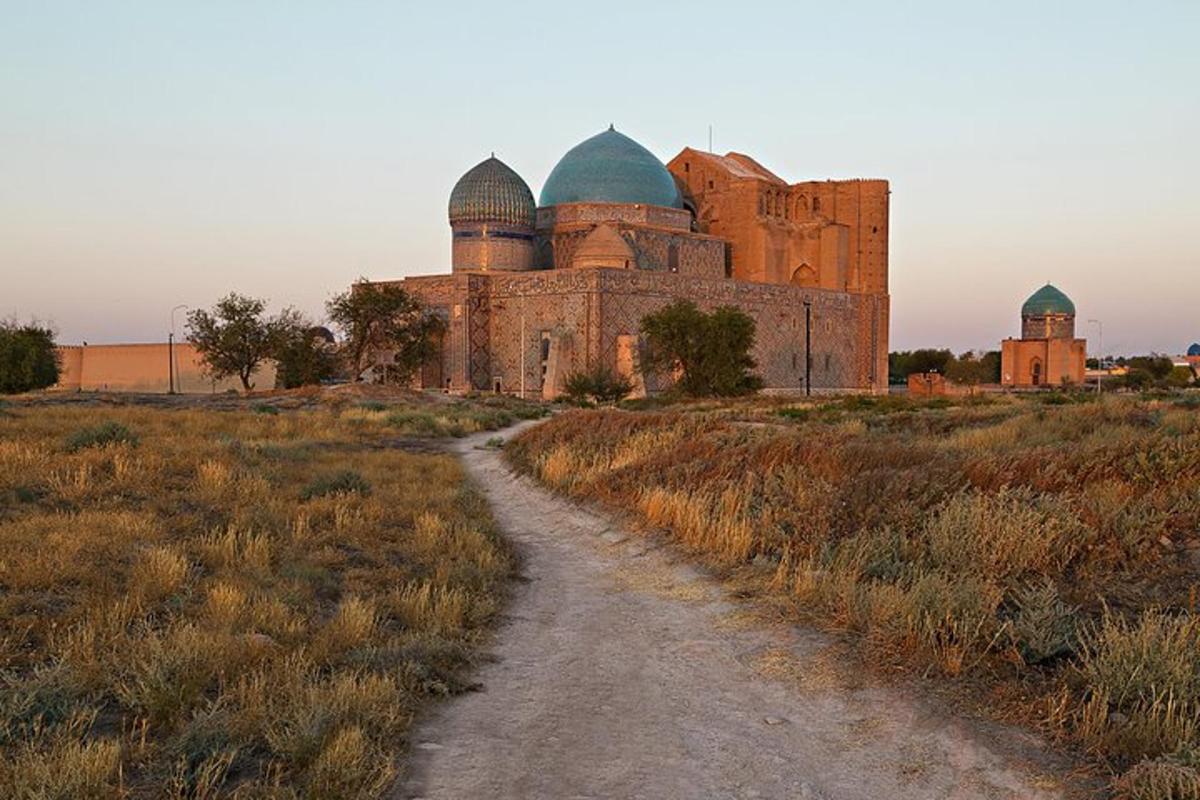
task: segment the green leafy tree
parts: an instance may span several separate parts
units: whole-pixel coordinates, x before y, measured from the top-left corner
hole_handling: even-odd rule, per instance
[[[1131,370],[1135,369],[1145,371],[1154,381],[1161,381],[1167,378],[1174,368],[1173,360],[1166,356],[1153,354],[1148,356],[1136,356],[1128,359],[1127,364]]]
[[[201,355],[205,370],[214,380],[237,375],[245,392],[254,388],[250,379],[256,369],[276,353],[290,310],[273,319],[265,314],[265,301],[232,293],[218,302],[210,312],[199,308],[188,313],[187,337]]]
[[[761,387],[761,381],[752,371],[756,365],[750,354],[755,343],[755,322],[750,316],[736,308],[727,306],[720,307],[707,314],[688,301],[678,301],[642,319],[641,329],[646,338],[645,366],[650,371],[678,374],[677,390],[689,396],[731,396],[752,393]]]
[[[1171,373],[1165,379],[1167,386],[1174,388],[1182,388],[1192,384],[1194,377],[1193,372],[1190,366],[1174,366]]]
[[[397,375],[405,377],[410,375],[436,353],[445,324],[441,318],[423,308],[419,301],[397,284],[370,283],[363,277],[347,291],[334,296],[326,304],[328,317],[343,333],[345,355],[355,380],[361,380],[373,353],[388,351],[394,354],[394,363],[390,365]]]
[[[947,362],[945,366],[945,374],[948,379],[972,387],[987,383],[998,383],[1000,379],[1000,353],[996,351],[981,353],[967,351]]]
[[[941,374],[946,374],[949,363],[954,360],[954,356],[949,349],[933,349],[928,348],[909,351],[897,351],[889,354],[889,383],[902,384],[906,383],[909,375],[915,373],[920,374],[934,372]]]
[[[339,360],[333,336],[327,329],[315,325],[295,309],[288,309],[280,314],[278,336],[274,352],[277,370],[277,384],[285,388],[315,385],[335,376],[339,369]]]
[[[52,330],[33,322],[22,325],[12,321],[0,321],[0,393],[17,393],[41,389],[54,385],[59,380],[59,360]]]
[[[582,404],[592,401],[599,403],[615,403],[626,397],[634,389],[631,380],[619,374],[606,365],[598,365],[591,370],[572,373],[565,378],[564,385],[566,398],[574,403]]]

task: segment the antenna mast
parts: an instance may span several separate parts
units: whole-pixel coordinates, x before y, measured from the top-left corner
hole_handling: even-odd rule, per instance
[[[713,152],[712,131],[712,126],[713,125],[709,124],[708,129],[708,151],[710,154]]]

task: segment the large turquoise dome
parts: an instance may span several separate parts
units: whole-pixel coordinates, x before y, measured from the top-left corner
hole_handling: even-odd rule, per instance
[[[638,204],[682,208],[682,200],[673,178],[664,165],[649,150],[611,127],[607,130],[584,141],[567,152],[552,170],[542,190],[539,205],[543,207],[566,203],[587,202]]]
[[[1022,316],[1042,316],[1056,314],[1074,315],[1076,311],[1074,304],[1065,294],[1055,287],[1048,283],[1037,291],[1026,300],[1021,309]]]
[[[535,210],[532,192],[522,178],[494,155],[475,166],[461,177],[451,192],[448,211],[451,224],[464,223],[502,223],[519,226],[533,227]]]

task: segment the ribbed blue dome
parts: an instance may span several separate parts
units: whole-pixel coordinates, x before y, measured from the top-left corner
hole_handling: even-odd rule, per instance
[[[632,139],[611,128],[584,141],[567,152],[550,173],[542,190],[539,205],[545,207],[564,203],[595,202],[650,205],[682,208],[682,201],[673,178],[664,165],[652,153]]]
[[[1186,355],[1190,357],[1195,356],[1200,356],[1200,343],[1193,343],[1187,350]]]
[[[534,223],[535,208],[532,192],[523,179],[514,171],[500,160],[492,156],[474,167],[461,177],[451,192],[448,211],[451,224],[462,222],[499,223],[532,227]]]
[[[1022,316],[1043,316],[1049,314],[1065,314],[1074,315],[1076,311],[1074,304],[1064,293],[1050,284],[1046,284],[1027,299],[1023,305],[1021,311]]]

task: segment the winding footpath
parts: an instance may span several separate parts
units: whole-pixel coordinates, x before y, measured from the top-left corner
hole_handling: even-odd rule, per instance
[[[582,508],[510,473],[498,451],[480,449],[491,433],[465,439],[456,447],[472,478],[489,499],[496,518],[522,557],[525,581],[515,588],[506,621],[499,627],[488,662],[476,674],[481,690],[444,702],[415,729],[409,769],[392,797],[457,800],[509,798],[691,800],[714,798],[786,798],[793,800],[938,800],[945,798],[1058,798],[1068,796],[1041,757],[1037,738],[1019,731],[946,716],[902,688],[877,685],[844,664],[828,638],[796,626],[758,624],[723,595],[722,588],[653,537],[632,535],[599,513]]]

